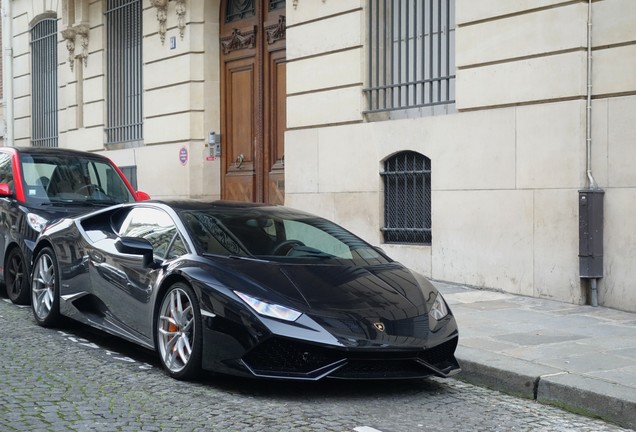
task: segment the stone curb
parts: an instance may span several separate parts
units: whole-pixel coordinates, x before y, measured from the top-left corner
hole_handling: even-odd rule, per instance
[[[580,375],[572,374],[562,370],[474,348],[459,346],[455,354],[463,370],[456,378],[466,382],[558,407],[573,412],[591,417],[597,417],[625,428],[636,429],[636,392],[632,388]]]
[[[456,352],[456,356],[463,371],[457,377],[462,380],[474,384],[490,388],[527,399],[536,399],[539,377],[562,372],[557,369],[525,361],[478,349],[459,346]]]
[[[541,377],[538,385],[537,402],[554,405],[579,413],[590,416],[595,416],[625,428],[636,429],[636,391],[632,388],[613,383],[576,374],[565,373],[560,375]]]

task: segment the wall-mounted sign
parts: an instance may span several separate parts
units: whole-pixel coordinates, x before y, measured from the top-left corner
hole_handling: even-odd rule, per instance
[[[186,164],[188,160],[188,151],[186,147],[184,146],[180,148],[179,153],[179,160],[182,165],[186,165]]]

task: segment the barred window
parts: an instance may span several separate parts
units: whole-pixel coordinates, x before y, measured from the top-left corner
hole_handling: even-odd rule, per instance
[[[368,53],[368,86],[365,90],[368,102],[368,107],[366,113],[389,112],[392,118],[399,116],[399,111],[418,109],[422,115],[440,114],[454,111],[455,97],[455,0],[370,0],[368,11],[368,32],[369,36]]]
[[[34,25],[31,29],[31,52],[32,72],[31,76],[32,94],[32,114],[31,118],[32,132],[32,145],[38,147],[58,147],[58,112],[57,55],[57,22],[55,18],[45,18]]]
[[[107,33],[106,52],[107,117],[106,138],[106,144],[132,143],[137,144],[143,139],[142,72],[142,5],[141,0],[108,0],[108,9],[106,13],[106,29]]]
[[[405,151],[397,154],[385,161],[384,170],[381,174],[384,181],[384,225],[382,229],[385,243],[424,244],[430,244],[432,240],[431,197],[431,162],[429,158],[421,154],[410,151]]]
[[[255,16],[255,4],[254,0],[228,0],[226,9],[226,13],[225,22],[231,22]]]

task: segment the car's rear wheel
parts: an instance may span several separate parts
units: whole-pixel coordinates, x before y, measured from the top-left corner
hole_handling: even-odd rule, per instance
[[[33,271],[31,291],[32,308],[33,314],[38,324],[45,327],[53,326],[59,322],[60,317],[59,304],[60,300],[59,295],[59,276],[56,257],[52,249],[47,247],[39,252],[36,258]]]
[[[5,283],[8,297],[14,304],[24,304],[28,303],[29,297],[29,284],[28,271],[24,257],[20,249],[16,247],[10,251],[5,269]]]
[[[186,283],[177,282],[169,288],[162,299],[157,317],[156,328],[156,341],[161,361],[168,374],[174,378],[184,380],[193,378],[200,372],[202,347],[201,317],[199,303],[193,290]]]

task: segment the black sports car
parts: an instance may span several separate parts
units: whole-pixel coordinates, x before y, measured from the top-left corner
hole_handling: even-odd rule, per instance
[[[322,218],[288,208],[245,203],[182,201],[166,202],[150,201],[116,206],[82,216],[57,221],[44,229],[36,245],[32,281],[32,308],[38,324],[51,327],[63,315],[157,351],[168,374],[179,379],[191,379],[201,368],[222,373],[256,377],[314,380],[323,378],[360,379],[414,378],[432,375],[446,377],[461,371],[454,356],[459,333],[453,315],[439,292],[424,278],[412,272],[341,227]]]

